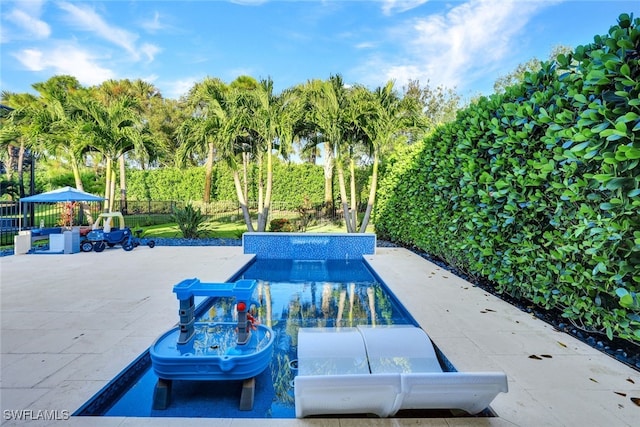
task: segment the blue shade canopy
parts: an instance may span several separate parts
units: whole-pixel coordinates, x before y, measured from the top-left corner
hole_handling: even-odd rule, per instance
[[[31,202],[42,203],[46,203],[83,201],[87,202],[92,201],[101,201],[105,200],[104,198],[85,192],[69,186],[67,186],[62,188],[20,199],[21,203]]]

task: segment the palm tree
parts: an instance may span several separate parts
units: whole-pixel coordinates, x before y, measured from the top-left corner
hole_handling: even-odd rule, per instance
[[[346,91],[341,75],[330,76],[329,81],[315,80],[308,81],[305,87],[307,99],[307,119],[322,137],[316,139],[322,141],[324,145],[324,165],[325,193],[324,200],[326,209],[333,210],[333,194],[332,189],[334,162],[334,158],[343,134],[343,109],[345,105]]]
[[[251,106],[256,104],[254,91],[258,90],[259,84],[253,77],[243,75],[235,79],[230,85],[231,91],[227,100],[227,107],[233,117],[223,133],[224,137],[224,145],[223,157],[232,170],[237,197],[240,204],[248,231],[253,232],[254,228],[249,209],[249,171],[251,160],[256,161],[259,166],[258,176],[259,184],[263,185],[261,163],[262,158],[258,141],[259,137],[254,130],[252,112],[256,109]],[[258,191],[258,199],[259,211],[263,205],[263,191]],[[242,180],[240,179],[239,164],[242,164]],[[238,163],[238,157],[242,159]]]
[[[256,132],[251,129],[252,119],[251,107],[256,105],[254,96],[249,93],[259,86],[255,80],[247,76],[241,76],[229,85],[218,79],[207,78],[190,90],[187,102],[191,107],[191,116],[185,120],[178,130],[178,139],[181,143],[179,156],[182,161],[196,153],[206,152],[205,173],[205,190],[204,199],[207,203],[210,199],[213,164],[216,159],[225,161],[232,171],[235,189],[248,231],[254,231],[248,204],[247,168],[250,157],[255,153]],[[242,164],[244,179],[244,187],[240,175],[240,164]],[[240,156],[242,161],[237,161]]]
[[[362,111],[366,111],[358,121],[362,129],[368,136],[371,143],[370,152],[373,158],[372,175],[367,207],[363,220],[360,227],[360,232],[365,232],[375,202],[378,168],[380,157],[380,153],[382,149],[393,146],[396,140],[404,136],[404,132],[421,126],[421,110],[420,105],[414,97],[408,97],[400,98],[394,89],[394,83],[390,80],[384,87],[378,87],[369,97],[365,92],[361,92],[368,100],[368,106]]]
[[[37,90],[40,96],[36,98],[30,95],[22,95],[20,98],[29,100],[26,107],[19,110],[21,126],[15,129],[22,139],[29,138],[32,161],[36,153],[57,156],[64,165],[70,168],[73,174],[76,189],[85,190],[81,179],[80,170],[87,147],[85,139],[80,130],[79,122],[73,116],[69,107],[71,99],[85,90],[73,76],[55,76],[44,82],[33,84],[33,88]],[[89,222],[92,222],[91,212],[86,204],[81,205]],[[3,129],[3,132],[9,131],[11,127]],[[10,100],[12,97],[7,95]]]
[[[75,77],[69,76],[55,76],[45,82],[32,85],[40,93],[40,104],[44,107],[40,116],[43,132],[46,128],[46,136],[42,140],[41,149],[46,153],[54,156],[70,167],[74,177],[74,186],[83,192],[84,187],[81,177],[80,169],[90,148],[81,128],[81,122],[73,114],[73,110],[70,106],[72,99],[86,93],[86,89],[82,87]],[[88,222],[92,224],[93,220],[89,205],[83,201],[80,205]]]
[[[320,148],[323,144],[322,134],[317,131],[316,127],[311,121],[311,114],[313,107],[311,103],[311,97],[308,96],[309,82],[306,84],[296,85],[292,90],[299,94],[300,100],[301,115],[294,130],[296,137],[296,142],[299,149],[299,153],[301,160],[312,164],[316,164],[317,159],[321,156],[321,152]]]
[[[371,106],[367,101],[369,93],[367,89],[361,86],[349,88],[343,112],[344,114],[342,143],[336,157],[336,165],[338,172],[341,198],[343,207],[343,214],[348,232],[353,233],[357,231],[357,208],[356,179],[355,172],[356,160],[360,155],[364,149],[370,145],[370,141],[368,135],[363,130],[360,124],[363,117],[370,113]],[[349,162],[350,190],[350,203],[347,194],[344,173],[344,164],[343,157]]]
[[[177,155],[180,143],[177,137],[177,131],[180,125],[189,118],[188,112],[184,100],[177,100],[159,97],[154,96],[151,100],[151,106],[145,118],[148,122],[150,132],[152,136],[153,144],[146,161],[140,160],[139,164],[142,169],[154,166],[179,166],[180,162]]]
[[[42,141],[42,149],[51,154],[61,157],[62,161],[70,166],[74,177],[75,187],[83,191],[84,187],[80,175],[80,167],[83,162],[84,155],[87,149],[86,141],[80,130],[79,122],[71,115],[70,100],[85,91],[75,77],[69,76],[55,76],[44,82],[32,85],[40,94],[39,102],[42,107],[39,117],[42,131],[47,135]]]
[[[120,81],[113,80],[109,80],[100,85],[95,92],[96,98],[106,105],[109,105],[120,98],[129,97],[136,101],[136,106],[137,112],[141,114],[141,118],[140,131],[143,136],[149,135],[148,126],[142,126],[142,122],[149,124],[148,118],[151,114],[151,109],[154,104],[154,100],[161,98],[159,91],[151,84],[139,79],[132,81],[125,79]],[[143,138],[142,149],[126,150],[121,152],[118,158],[119,168],[120,194],[120,205],[123,212],[127,212],[126,160],[125,156],[128,152],[132,152],[137,155],[139,164],[143,164],[151,160],[150,153],[155,153],[151,138]]]
[[[302,115],[301,98],[298,91],[288,90],[277,96],[273,92],[273,82],[270,78],[260,82],[255,91],[250,92],[253,102],[249,102],[250,115],[249,126],[255,133],[257,137],[258,147],[259,178],[258,185],[259,194],[258,209],[258,231],[265,231],[270,209],[273,183],[273,161],[274,149],[286,157],[290,152],[294,136],[294,131]],[[266,156],[266,189],[262,181],[262,156]]]
[[[191,110],[191,115],[177,128],[177,136],[180,143],[179,152],[179,163],[184,163],[187,158],[197,153],[206,153],[205,170],[205,184],[203,196],[204,203],[209,203],[211,198],[213,169],[216,153],[216,141],[222,129],[231,118],[230,112],[226,109],[227,103],[226,98],[230,89],[225,83],[218,79],[206,78],[191,89],[187,97],[187,103]]]
[[[38,105],[38,101],[36,97],[30,94],[19,94],[6,91],[2,93],[2,102],[13,109],[7,115],[0,130],[0,143],[6,149],[8,161],[6,167],[7,180],[11,181],[15,162],[18,179],[18,192],[20,197],[25,197],[24,180],[24,163],[26,151],[36,146],[39,138],[42,134],[37,116],[42,114],[41,109]]]
[[[105,103],[92,96],[73,99],[74,114],[82,121],[82,133],[88,138],[89,144],[104,156],[106,163],[105,186],[105,210],[112,211],[115,195],[115,172],[113,168],[113,163],[130,150],[146,150],[146,143],[144,131],[138,112],[137,114],[139,104],[133,98],[126,96]]]

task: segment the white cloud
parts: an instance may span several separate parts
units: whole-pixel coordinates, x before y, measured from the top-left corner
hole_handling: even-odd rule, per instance
[[[40,19],[42,12],[43,1],[32,0],[34,1],[27,1],[10,3],[15,7],[2,16],[4,20],[12,25],[4,25],[0,26],[0,37],[2,44],[12,40],[27,39],[47,39],[51,34],[51,29],[48,23]]]
[[[95,62],[95,58],[89,53],[73,46],[66,45],[62,45],[51,49],[42,50],[38,49],[25,49],[12,55],[29,71],[46,71],[50,70],[50,74],[63,74],[75,76],[80,83],[87,85],[96,85],[101,83],[106,80],[114,78],[115,74],[112,70],[107,69],[100,66]]]
[[[376,47],[376,43],[370,42],[362,42],[355,45],[356,50],[357,49],[371,49],[375,47]]]
[[[153,84],[158,80],[159,76],[156,74],[151,74],[145,77],[141,77],[141,80]]]
[[[154,55],[161,50],[160,49],[148,43],[144,44],[139,48],[136,44],[138,35],[117,26],[111,25],[108,23],[90,7],[86,5],[78,5],[67,2],[61,2],[57,5],[65,11],[69,13],[69,20],[72,24],[83,30],[95,33],[100,37],[126,50],[135,60],[139,60],[143,54],[148,60],[152,60]]]
[[[34,16],[32,16],[22,10],[15,9],[7,14],[6,19],[12,22],[16,25],[20,27],[32,37],[39,39],[47,38],[51,33],[50,25]]]
[[[155,55],[161,51],[162,50],[158,47],[152,44],[144,43],[140,48],[141,53],[142,53],[146,56],[147,60],[147,62],[152,62],[154,59]]]
[[[42,71],[45,67],[43,59],[43,55],[42,51],[35,49],[26,49],[17,54],[13,55],[30,71]]]
[[[391,15],[396,11],[400,13],[413,9],[423,4],[428,2],[430,0],[383,0],[382,3],[383,3],[382,10],[385,15]]]
[[[167,98],[178,99],[183,95],[187,95],[189,91],[195,84],[197,82],[202,80],[202,77],[186,77],[186,78],[175,80],[163,85],[163,86],[167,88],[166,92],[161,89],[163,97]]]
[[[471,0],[462,4],[457,4],[445,13],[431,15],[404,22],[401,27],[391,30],[395,45],[402,47],[395,58],[372,56],[361,72],[366,73],[364,80],[376,85],[384,83],[379,81],[382,74],[386,80],[394,80],[399,84],[405,84],[409,79],[418,80],[436,85],[463,88],[478,78],[492,73],[497,62],[505,59],[515,47],[514,42],[517,36],[523,32],[531,17],[541,9],[555,3],[549,2],[490,0]]]
[[[164,24],[160,22],[160,13],[156,11],[154,14],[153,19],[142,21],[141,25],[146,31],[150,33],[154,33],[165,28]]]

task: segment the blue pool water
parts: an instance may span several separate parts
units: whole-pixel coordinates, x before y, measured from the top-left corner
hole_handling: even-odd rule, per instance
[[[414,320],[362,260],[322,260],[257,259],[233,279],[254,279],[258,281],[255,297],[260,304],[253,313],[259,322],[272,328],[276,335],[271,365],[256,378],[255,401],[251,411],[239,411],[239,400],[242,387],[242,381],[174,381],[169,408],[162,410],[152,410],[153,392],[157,378],[150,366],[149,352],[145,352],[104,389],[77,411],[75,415],[90,415],[156,417],[268,418],[295,418],[293,380],[296,373],[297,332],[300,327],[324,327],[368,325],[416,324]],[[233,308],[236,301],[232,298],[210,298],[201,303],[197,310],[197,322],[233,322]]]

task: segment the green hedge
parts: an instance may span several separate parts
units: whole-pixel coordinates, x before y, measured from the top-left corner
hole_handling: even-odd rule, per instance
[[[187,169],[167,168],[148,170],[127,170],[127,192],[129,200],[180,201],[203,201],[204,178],[205,172],[204,167],[192,167]],[[324,200],[324,171],[322,165],[287,163],[280,161],[274,161],[273,189],[272,200],[287,203],[293,206],[302,206],[306,197],[313,206],[320,206]],[[211,200],[216,201],[228,201],[237,199],[231,170],[225,163],[214,165]],[[356,180],[358,192],[358,199],[366,201],[370,168],[356,169]],[[257,166],[252,164],[248,172],[249,180],[249,198],[254,201],[258,199]],[[335,200],[339,200],[339,190],[336,185],[333,190]]]
[[[204,168],[190,168],[186,169],[170,168],[164,168],[152,170],[133,170],[127,171],[127,199],[134,200],[175,201],[191,201],[203,199],[204,179]],[[215,181],[213,185],[215,188]]]
[[[615,336],[640,341],[640,145],[640,20],[622,14],[606,36],[596,36],[592,44],[580,46],[569,56],[559,56],[555,62],[543,64],[541,72],[526,75],[524,83],[507,89],[505,94],[482,98],[459,114],[456,121],[442,128],[422,143],[408,151],[381,183],[375,225],[380,236],[419,247],[474,275],[493,281],[498,291],[525,298],[544,308],[558,308],[577,325],[606,332],[609,338]]]

